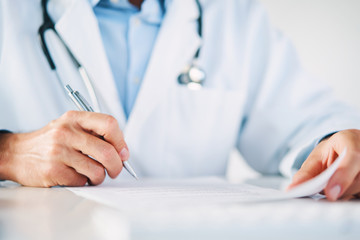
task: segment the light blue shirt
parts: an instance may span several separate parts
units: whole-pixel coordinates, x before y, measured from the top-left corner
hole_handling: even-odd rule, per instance
[[[142,5],[140,10],[136,7],[132,5],[126,0],[102,0],[94,7],[94,11],[99,23],[99,26],[105,48],[115,81],[120,98],[126,117],[128,118],[134,105],[149,62],[154,45],[164,14],[164,5],[162,0],[145,0]]]

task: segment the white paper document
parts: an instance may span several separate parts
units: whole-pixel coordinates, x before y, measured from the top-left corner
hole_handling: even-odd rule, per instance
[[[285,193],[283,193],[284,197],[289,198],[293,198],[310,196],[318,193],[323,190],[326,186],[332,175],[334,174],[342,160],[343,160],[346,154],[347,150],[345,149],[332,164],[332,165],[323,172],[314,178],[307,181],[300,185]]]
[[[258,187],[247,184],[232,184],[221,178],[176,179],[167,179],[169,180],[157,179],[123,180],[108,180],[99,186],[93,186],[74,188],[67,188],[79,195],[114,207],[126,212],[143,211],[144,209],[161,210],[167,209],[210,206],[217,206],[227,204],[236,204],[257,202],[283,200],[302,197],[310,196],[320,192],[326,185],[330,178],[336,170],[346,153],[345,150],[332,165],[326,170],[316,177],[287,192],[277,190]]]

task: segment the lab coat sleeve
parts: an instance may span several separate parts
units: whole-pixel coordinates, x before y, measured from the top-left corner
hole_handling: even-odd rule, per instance
[[[294,48],[286,37],[270,26],[266,13],[258,3],[253,2],[250,7],[246,29],[246,44],[245,61],[250,63],[248,69],[249,75],[248,100],[246,104],[245,116],[240,129],[237,144],[239,150],[249,164],[256,170],[265,174],[281,174],[290,176],[298,169],[316,145],[324,136],[341,130],[353,128],[360,128],[360,115],[350,107],[335,98],[331,89],[325,84],[306,73],[299,62]]]
[[[2,11],[3,11],[2,3],[0,0],[0,65],[2,61],[2,53],[3,39],[4,35],[3,37],[3,15]]]

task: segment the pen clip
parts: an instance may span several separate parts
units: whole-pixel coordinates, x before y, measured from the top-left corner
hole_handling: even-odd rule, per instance
[[[93,112],[95,111],[92,108],[83,96],[77,91],[74,92],[75,97],[77,97],[80,101],[82,104],[84,108],[84,111]]]
[[[68,93],[69,96],[71,100],[79,110],[85,111],[85,110],[81,104],[82,103],[78,101],[74,94],[74,92],[72,88],[68,85],[66,85],[65,88]]]
[[[66,85],[65,87],[67,91],[69,96],[73,102],[77,107],[79,110],[83,111],[94,112],[92,108],[85,99],[78,91],[74,91],[70,86],[71,85]]]

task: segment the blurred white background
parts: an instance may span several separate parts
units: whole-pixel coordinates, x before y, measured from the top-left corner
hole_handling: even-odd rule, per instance
[[[333,86],[337,94],[343,99],[360,109],[360,0],[258,0],[263,3],[268,11],[271,22],[293,41],[304,67],[314,75],[328,82]]]
[[[295,46],[305,69],[317,77],[327,82],[333,87],[336,94],[345,101],[353,105],[360,110],[360,0],[257,0],[263,3],[267,10],[272,24],[290,38]],[[248,168],[236,152],[231,157],[228,174],[229,178],[235,181],[239,181],[248,177],[255,177],[257,174]]]

